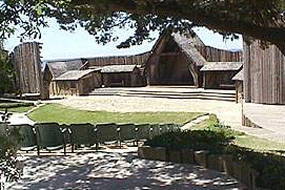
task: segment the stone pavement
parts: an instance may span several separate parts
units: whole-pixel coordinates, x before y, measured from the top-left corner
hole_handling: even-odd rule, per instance
[[[260,137],[269,139],[273,139],[280,142],[285,143],[285,105],[266,105],[260,104],[246,103],[245,106],[244,113],[247,118],[256,125],[260,127],[262,129],[251,129],[255,135],[257,135]]]
[[[219,190],[241,190],[246,188],[234,179],[222,173],[211,170],[205,169],[199,166],[147,160],[138,159],[136,155],[137,148],[123,150],[109,150],[95,152],[72,154],[65,156],[45,156],[41,157],[27,156],[22,157],[25,165],[23,178],[17,183],[8,184],[8,189],[15,190],[63,189],[83,190],[121,190],[125,189],[130,190],[141,190],[146,189],[160,190],[176,189],[174,190],[185,189],[200,190],[204,189]]]

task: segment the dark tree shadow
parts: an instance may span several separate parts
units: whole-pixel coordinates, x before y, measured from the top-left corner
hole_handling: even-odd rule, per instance
[[[44,157],[40,158],[36,157],[30,157],[25,161],[26,167],[23,179],[16,184],[8,184],[11,186],[7,189],[29,189],[33,190],[44,189],[82,189],[86,190],[97,189],[111,190],[116,189],[174,189],[194,189],[192,190],[209,189],[225,190],[232,189],[243,189],[241,185],[235,180],[219,172],[204,169],[198,166],[171,163],[167,162],[151,161],[137,158],[135,153],[118,153],[98,152],[96,153],[87,153],[62,157],[63,156]]]

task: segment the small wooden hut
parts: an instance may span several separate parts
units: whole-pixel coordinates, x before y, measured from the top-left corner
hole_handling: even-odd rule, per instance
[[[102,83],[101,78],[100,69],[87,69],[85,70],[76,70],[68,71],[58,77],[54,79],[53,80],[55,84],[55,95],[59,96],[60,95],[65,96],[78,95],[76,96],[82,95],[86,95],[92,91],[93,89],[101,87]]]
[[[81,69],[86,69],[88,66],[88,62],[84,59],[77,59],[75,60],[68,60],[62,61],[60,60],[50,61],[46,63],[43,73],[43,85],[45,89],[49,89],[50,96],[51,95],[57,95],[57,88],[54,80],[63,74],[69,71],[77,71]]]
[[[110,65],[102,67],[101,71],[103,84],[106,87],[134,87],[143,86],[145,82],[140,70],[138,66],[134,65]]]
[[[235,75],[232,79],[234,81],[235,81],[236,98],[236,103],[240,103],[240,102],[243,98],[243,86],[244,74],[243,69]]]
[[[210,89],[208,88],[215,89],[235,89],[235,85],[233,80],[231,79],[242,69],[243,63],[239,62],[209,62],[199,71],[203,72],[203,87],[206,89]]]

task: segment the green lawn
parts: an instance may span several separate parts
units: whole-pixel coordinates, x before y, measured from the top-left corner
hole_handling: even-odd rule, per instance
[[[27,112],[33,108],[35,107],[33,106],[20,106],[22,107],[8,108],[9,113],[10,112],[19,113],[23,113]],[[0,111],[5,111],[5,109],[4,108],[0,108]]]
[[[79,110],[57,104],[48,104],[37,109],[28,115],[31,119],[37,122],[57,122],[61,124],[68,124],[77,123],[75,124],[84,123],[90,123],[94,124],[101,123],[133,123],[137,124],[148,123],[168,123],[183,124],[193,119],[202,114],[203,113],[175,112],[142,112],[122,113],[116,112],[94,111],[87,111]]]
[[[237,146],[253,149],[257,151],[260,151],[265,152],[263,151],[276,152],[285,151],[285,144],[283,144],[263,139],[248,135],[247,134],[229,129],[229,133],[230,133],[235,136],[234,144],[239,145]],[[218,121],[215,115],[210,115],[210,119],[204,121],[196,126],[193,130],[202,130],[206,129],[215,130],[213,126],[213,125],[218,123]]]

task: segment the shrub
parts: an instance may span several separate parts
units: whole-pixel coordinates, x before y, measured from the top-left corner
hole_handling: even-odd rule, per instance
[[[18,163],[17,159],[16,154],[18,150],[20,141],[20,136],[19,131],[15,129],[11,130],[8,130],[7,126],[3,124],[0,124],[0,177],[5,177],[6,182],[7,181],[15,181],[19,179],[22,173],[20,168],[18,167]]]
[[[258,187],[266,188],[274,190],[278,190],[285,189],[285,157],[283,156],[265,152],[256,152],[250,149],[238,147],[239,146],[237,146],[232,145],[227,147],[226,152],[227,153],[233,155],[233,158],[237,160],[241,160],[247,162],[245,163],[249,163],[252,168],[256,170],[259,174],[256,179],[256,183]]]
[[[209,150],[212,152],[221,152],[224,146],[229,144],[234,138],[233,136],[226,134],[223,130],[219,131],[203,130],[199,130],[195,131],[184,131],[170,132],[162,134],[163,135],[156,136],[152,139],[149,139],[146,143],[146,145],[157,147],[164,147],[171,150],[179,150],[187,148],[187,149],[200,150]]]

